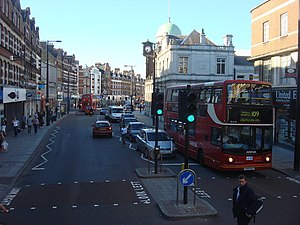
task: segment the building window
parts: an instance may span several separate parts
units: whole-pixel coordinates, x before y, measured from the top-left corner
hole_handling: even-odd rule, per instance
[[[263,42],[268,42],[269,40],[269,21],[265,22],[263,24]]]
[[[288,56],[281,56],[280,61],[281,66],[280,71],[280,84],[289,84],[289,82],[290,78],[286,78],[285,75],[286,68],[289,68],[296,67],[296,65],[292,66],[291,63],[291,56],[287,55]]]
[[[280,36],[284,36],[288,34],[288,13],[283,13],[285,14],[280,15]]]
[[[271,60],[267,60],[263,61],[263,81],[270,82],[271,82]]]
[[[225,74],[226,64],[226,59],[224,58],[217,58],[217,74]]]
[[[179,73],[182,74],[187,74],[188,72],[188,57],[179,57]]]

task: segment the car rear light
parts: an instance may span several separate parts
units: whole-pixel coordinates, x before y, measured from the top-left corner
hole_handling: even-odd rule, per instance
[[[268,163],[270,161],[270,157],[267,156],[265,159]]]
[[[231,157],[229,157],[228,160],[231,164],[233,162],[233,158]]]

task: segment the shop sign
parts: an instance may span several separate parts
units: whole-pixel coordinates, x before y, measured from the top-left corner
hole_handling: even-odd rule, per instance
[[[296,78],[297,74],[296,72],[296,68],[286,68],[285,71],[285,77],[288,78],[292,78],[290,77],[295,78]]]
[[[273,92],[274,96],[274,104],[290,104],[290,101],[294,99],[297,99],[297,90],[295,89],[282,89],[280,90],[276,90]]]
[[[3,92],[3,103],[17,102],[26,101],[26,89],[18,88],[16,88],[4,87]]]

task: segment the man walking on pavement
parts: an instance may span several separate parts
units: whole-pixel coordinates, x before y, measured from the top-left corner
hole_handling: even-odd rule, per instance
[[[33,119],[31,115],[30,114],[27,120],[27,122],[28,134],[31,134],[31,130],[33,125]]]
[[[15,116],[12,122],[13,127],[15,136],[19,135],[18,134],[18,132],[19,122],[16,118]]]

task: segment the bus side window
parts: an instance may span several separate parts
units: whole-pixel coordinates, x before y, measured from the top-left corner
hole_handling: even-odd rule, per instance
[[[217,103],[221,103],[222,99],[221,93],[222,95],[222,90],[221,88],[217,88],[213,90],[212,95],[212,103],[217,104]]]
[[[205,92],[202,88],[202,90],[200,90],[199,97],[199,103],[204,103],[205,101]]]
[[[221,146],[221,130],[220,128],[212,127],[211,130],[211,143],[214,145]]]
[[[205,94],[205,101],[206,103],[210,103],[211,101],[211,89],[206,89]]]

